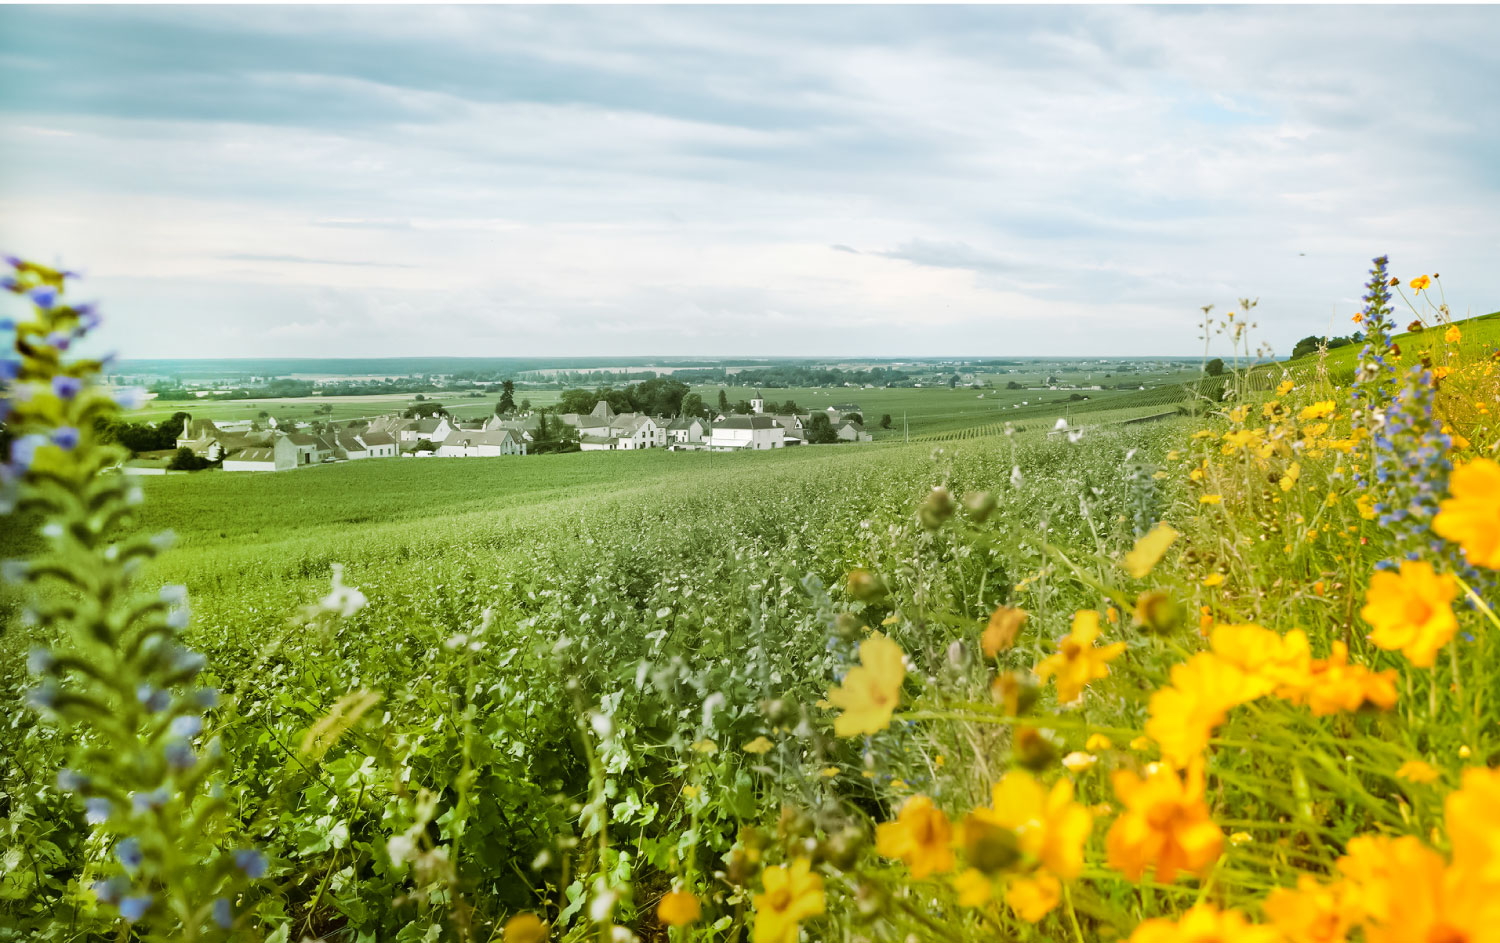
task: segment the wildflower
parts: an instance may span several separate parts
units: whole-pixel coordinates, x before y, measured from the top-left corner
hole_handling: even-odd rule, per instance
[[[701,915],[701,904],[693,894],[679,890],[673,890],[663,895],[658,904],[657,911],[658,920],[663,924],[674,927],[686,926],[697,921]]]
[[[101,824],[108,820],[112,812],[112,804],[109,799],[102,797],[90,797],[85,800],[85,817],[88,824]]]
[[[840,686],[829,690],[828,702],[844,711],[834,720],[835,733],[842,738],[876,733],[887,727],[899,699],[900,689],[905,676],[902,650],[893,640],[875,632],[858,646],[861,664],[849,670]]]
[[[235,865],[249,877],[255,879],[263,877],[267,869],[267,859],[258,849],[251,849],[238,849],[233,854]]]
[[[1252,700],[1261,693],[1241,669],[1211,653],[1201,652],[1171,668],[1169,685],[1154,692],[1148,702],[1149,718],[1145,727],[1146,734],[1160,746],[1163,758],[1174,767],[1183,768],[1206,749],[1213,730],[1225,721],[1229,709]]]
[[[970,863],[984,868],[981,844],[994,837],[992,830],[998,828],[1012,833],[1016,851],[1034,861],[1059,878],[1070,881],[1082,871],[1083,847],[1092,829],[1093,817],[1089,810],[1074,801],[1073,783],[1062,778],[1048,790],[1028,772],[1017,770],[1008,773],[992,789],[992,806],[976,808],[965,818],[962,837]]]
[[[1284,397],[1290,393],[1295,389],[1295,384],[1293,380],[1288,379],[1283,381],[1276,387],[1276,395],[1279,397]]]
[[[196,715],[181,715],[174,718],[169,726],[169,732],[175,736],[189,738],[197,735],[202,729],[202,718]]]
[[[545,943],[548,938],[548,927],[536,914],[525,912],[516,915],[507,920],[503,929],[503,943]]]
[[[132,874],[139,869],[144,860],[143,852],[137,839],[130,837],[119,842],[115,848],[116,857],[127,872]]]
[[[748,742],[742,746],[742,751],[755,755],[761,755],[766,753],[773,749],[774,745],[769,739],[762,735]]]
[[[910,870],[913,877],[920,879],[934,873],[942,873],[952,869],[954,862],[952,847],[952,828],[946,815],[934,805],[929,797],[918,795],[908,800],[902,808],[896,821],[878,824],[876,831],[876,845],[878,853],[886,857],[901,859]]]
[[[1439,512],[1432,521],[1432,530],[1446,540],[1459,544],[1469,564],[1490,569],[1500,569],[1500,465],[1488,458],[1478,458],[1454,467],[1449,480],[1449,497],[1441,501]]]
[[[1374,501],[1371,495],[1367,493],[1359,495],[1356,501],[1356,509],[1360,517],[1365,520],[1375,520],[1377,516],[1377,512],[1374,506]]]
[[[1222,503],[1222,495],[1216,494],[1204,494],[1199,497],[1199,503],[1202,505],[1218,505]]]
[[[751,943],[794,943],[798,939],[800,923],[807,918],[823,914],[825,910],[825,898],[822,878],[810,871],[810,862],[805,858],[798,858],[788,867],[773,866],[765,869],[762,875],[764,892],[752,896],[756,916]]]
[[[1202,579],[1201,584],[1205,587],[1216,587],[1220,585],[1224,582],[1224,576],[1220,573],[1213,573]]]
[[[1373,644],[1385,650],[1401,650],[1415,667],[1429,667],[1434,664],[1437,651],[1451,639],[1457,628],[1457,622],[1450,606],[1457,591],[1454,578],[1448,574],[1437,574],[1427,561],[1402,561],[1398,573],[1378,571],[1372,577],[1361,616],[1374,627],[1369,637]]]
[[[1081,697],[1084,687],[1091,681],[1107,677],[1109,673],[1108,662],[1119,656],[1125,649],[1125,643],[1121,642],[1100,647],[1093,644],[1100,634],[1099,615],[1095,610],[1080,610],[1075,615],[1070,633],[1059,643],[1059,652],[1043,660],[1036,668],[1037,676],[1044,681],[1055,675],[1059,702],[1069,703]]]
[[[1463,334],[1457,325],[1450,325],[1445,333],[1444,338],[1445,342],[1452,344],[1460,343]]]
[[[1220,911],[1213,904],[1196,904],[1179,919],[1154,918],[1139,924],[1126,943],[1278,943],[1280,936],[1276,928],[1252,925],[1243,915],[1234,910]]]
[[[1000,652],[1011,648],[1023,627],[1028,617],[1027,613],[1019,609],[1002,605],[996,608],[990,617],[981,639],[982,648],[986,657],[994,657]]]
[[[1062,758],[1062,765],[1072,773],[1077,774],[1090,770],[1098,763],[1098,757],[1087,752],[1079,751],[1073,751]]]
[[[1297,888],[1276,888],[1266,899],[1264,909],[1273,926],[1280,931],[1289,943],[1334,943],[1345,940],[1353,924],[1353,913],[1346,900],[1346,889],[1341,885],[1322,886],[1310,875],[1304,874],[1299,876]]]
[[[1109,737],[1102,734],[1094,733],[1089,736],[1085,743],[1085,749],[1091,751],[1101,751],[1113,749],[1113,744]]]
[[[133,812],[141,813],[161,808],[170,798],[170,791],[164,786],[154,790],[133,793],[131,797]]]
[[[146,894],[123,897],[117,905],[122,918],[129,922],[134,922],[142,918],[149,909],[154,900],[153,895]]]
[[[1293,462],[1286,470],[1278,482],[1279,486],[1283,492],[1290,492],[1295,486],[1300,476],[1301,470],[1300,463]]]
[[[1410,286],[1414,291],[1419,292],[1427,288],[1431,284],[1431,279],[1426,275],[1421,275],[1411,280]]]
[[[961,906],[970,907],[979,907],[986,903],[992,895],[992,881],[985,874],[976,868],[967,868],[954,877],[952,883],[958,894],[958,901]]]
[[[1136,541],[1132,550],[1125,555],[1122,566],[1132,578],[1141,579],[1150,573],[1179,535],[1179,531],[1164,523],[1158,523],[1153,529]]]
[[[1214,655],[1244,671],[1247,681],[1245,693],[1251,698],[1274,692],[1284,694],[1301,690],[1308,682],[1310,670],[1310,646],[1306,633],[1295,629],[1283,635],[1253,624],[1240,625],[1221,625],[1214,630],[1210,639]]]
[[[1018,917],[1029,923],[1036,923],[1057,906],[1061,896],[1061,882],[1048,872],[1042,871],[1030,877],[1019,878],[1013,881],[1007,889],[1005,900]]]
[[[1311,420],[1327,419],[1336,412],[1336,403],[1331,400],[1317,402],[1301,410],[1298,415],[1298,420],[1305,422]]]
[[[221,897],[214,900],[212,908],[212,916],[216,924],[223,929],[228,929],[232,927],[234,921],[232,905],[228,898]]]
[[[1411,760],[1402,764],[1394,774],[1396,778],[1417,784],[1429,784],[1436,781],[1440,775],[1439,771],[1426,762],[1419,760]]]
[[[53,377],[51,385],[54,394],[59,398],[65,400],[71,400],[81,391],[83,384],[79,378],[66,375],[58,375]]]
[[[1329,658],[1311,661],[1307,685],[1304,690],[1283,695],[1296,704],[1305,700],[1315,716],[1323,716],[1341,711],[1353,711],[1368,703],[1383,710],[1393,707],[1397,699],[1395,684],[1396,673],[1394,669],[1374,673],[1361,665],[1348,663],[1348,647],[1342,642],[1334,641]]]
[[[1500,882],[1500,769],[1470,768],[1463,772],[1460,789],[1449,794],[1445,801],[1445,816],[1452,845],[1454,866],[1478,879],[1490,882]]]
[[[1114,792],[1127,808],[1110,828],[1106,838],[1108,863],[1135,881],[1154,865],[1156,881],[1170,884],[1182,869],[1204,876],[1220,853],[1223,837],[1203,800],[1204,786],[1201,759],[1191,763],[1183,778],[1166,766],[1159,767],[1145,779],[1126,769],[1114,774]]]
[[[42,286],[32,289],[29,293],[30,300],[39,308],[43,310],[50,310],[56,303],[58,292],[53,288],[46,286]]]
[[[1367,943],[1408,943],[1412,941],[1477,941],[1492,939],[1496,910],[1493,888],[1458,869],[1450,869],[1439,854],[1409,835],[1398,838],[1363,836],[1350,840],[1347,853],[1337,864],[1346,877],[1352,906],[1358,909]]]

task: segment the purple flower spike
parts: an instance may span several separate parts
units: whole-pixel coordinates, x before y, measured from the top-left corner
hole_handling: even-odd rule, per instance
[[[44,341],[47,345],[55,348],[60,352],[65,351],[70,347],[72,339],[70,335],[61,331],[53,331],[47,335]]]
[[[51,441],[64,450],[71,450],[77,446],[80,438],[79,429],[72,427],[62,427],[52,432]]]
[[[112,804],[107,798],[99,797],[92,797],[85,800],[86,821],[90,824],[101,824],[108,820],[112,812]]]
[[[93,882],[92,889],[100,902],[106,904],[115,904],[130,888],[129,882],[121,877],[117,876],[107,880]]]
[[[43,310],[51,310],[57,302],[57,291],[50,287],[43,286],[34,289],[28,294],[32,301],[37,307]]]
[[[21,365],[20,361],[7,358],[5,359],[0,359],[0,381],[7,382],[16,380],[19,376]]]
[[[76,396],[83,388],[83,381],[75,376],[59,375],[53,378],[52,383],[53,392],[61,399],[70,400]]]
[[[3,257],[5,262],[13,268],[19,270],[24,264],[23,260],[16,256],[7,254]]]
[[[10,461],[15,470],[24,471],[30,467],[35,457],[36,450],[46,444],[47,438],[39,434],[29,434],[12,441]]]
[[[239,849],[234,852],[235,864],[248,876],[253,879],[258,879],[266,874],[267,866],[267,859],[258,849]]]
[[[212,913],[213,919],[218,926],[226,930],[232,927],[234,920],[231,902],[226,898],[220,897],[213,902]]]
[[[127,872],[134,873],[143,863],[144,857],[138,840],[132,837],[123,840],[116,845],[115,851],[118,859]]]
[[[15,293],[19,291],[20,285],[19,281],[13,276],[7,275],[0,278],[0,288]]]

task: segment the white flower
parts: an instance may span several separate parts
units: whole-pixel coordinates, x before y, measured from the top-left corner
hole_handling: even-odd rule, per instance
[[[344,619],[356,613],[367,604],[367,598],[359,589],[347,586],[343,583],[343,564],[333,563],[332,568],[333,574],[331,592],[319,601],[319,605],[325,610],[337,614]]]

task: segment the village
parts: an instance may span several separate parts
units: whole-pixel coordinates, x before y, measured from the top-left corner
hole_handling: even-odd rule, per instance
[[[726,452],[777,449],[819,443],[869,443],[874,437],[864,430],[859,404],[841,404],[806,413],[778,414],[767,412],[764,397],[757,391],[747,413],[723,412],[711,417],[656,417],[636,412],[617,412],[602,398],[590,413],[562,413],[550,417],[543,412],[497,415],[481,420],[463,420],[441,412],[423,416],[389,415],[343,422],[283,423],[275,419],[223,421],[188,418],[176,443],[178,451],[187,450],[203,464],[215,463],[228,472],[284,471],[349,461],[380,458],[451,458],[527,456],[549,422],[567,428],[579,451],[625,451],[649,449]],[[166,455],[128,462],[125,471],[136,474],[165,474],[169,467]]]

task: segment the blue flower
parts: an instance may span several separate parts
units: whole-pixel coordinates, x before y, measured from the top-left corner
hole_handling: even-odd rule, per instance
[[[47,710],[55,707],[58,693],[58,688],[53,680],[49,679],[42,684],[27,691],[26,696],[26,703],[35,710]]]
[[[83,381],[76,377],[65,375],[58,375],[52,379],[52,388],[55,395],[64,400],[71,400],[82,390]]]
[[[28,651],[27,662],[27,672],[33,675],[41,675],[49,673],[56,664],[56,659],[50,650],[36,646]]]
[[[74,427],[60,427],[52,433],[51,441],[59,447],[65,450],[71,450],[77,446],[80,438],[79,430]]]
[[[20,270],[25,263],[22,259],[14,255],[7,254],[3,256],[3,261],[14,269]]]
[[[42,286],[32,289],[29,293],[29,297],[35,305],[43,310],[51,310],[57,299],[57,290],[48,286]]]
[[[108,820],[112,812],[112,803],[105,797],[90,797],[85,800],[85,819],[90,824],[100,824]]]
[[[158,592],[158,597],[163,601],[175,605],[186,601],[187,597],[187,589],[184,585],[178,584],[169,584],[161,587]]]
[[[201,708],[210,710],[216,708],[219,704],[220,699],[219,693],[216,689],[206,688],[194,692],[192,696],[195,703]]]
[[[122,898],[119,904],[119,912],[126,921],[133,922],[140,919],[150,907],[153,901],[153,896],[149,894],[143,894]]]
[[[169,765],[175,769],[182,770],[190,769],[196,762],[197,757],[188,740],[178,738],[174,738],[167,741],[163,749],[164,755]]]
[[[239,849],[234,852],[235,864],[248,876],[253,879],[258,879],[266,873],[267,867],[267,861],[265,857],[258,849]]]
[[[133,874],[143,864],[144,856],[137,839],[130,837],[119,842],[115,848],[116,856],[126,871]]]
[[[87,787],[89,781],[87,777],[71,769],[65,768],[57,772],[56,783],[60,790],[71,792],[79,791]]]
[[[52,331],[44,338],[44,343],[60,351],[66,351],[71,346],[72,338],[68,333],[60,331]]]
[[[170,695],[166,691],[156,688],[149,684],[142,683],[137,689],[137,697],[139,702],[146,707],[148,711],[153,712],[164,710],[170,705]]]
[[[13,276],[7,275],[0,278],[0,287],[7,291],[14,293],[18,292],[20,287],[20,281]]]
[[[212,915],[216,924],[224,929],[228,929],[233,925],[234,917],[231,903],[227,898],[219,897],[213,902]]]
[[[137,792],[132,795],[132,808],[138,814],[162,807],[170,797],[170,793],[166,787],[159,787],[158,789],[147,792]]]
[[[19,375],[21,367],[20,361],[8,358],[0,359],[0,381],[8,382],[16,380]]]
[[[181,715],[173,719],[169,727],[170,733],[175,736],[189,738],[197,735],[202,729],[203,725],[201,717],[194,715]]]
[[[34,460],[36,451],[48,442],[46,437],[42,435],[33,433],[19,437],[11,443],[10,463],[17,471],[24,471],[29,468]]]
[[[97,898],[102,904],[115,904],[130,888],[129,882],[124,878],[117,876],[109,879],[94,882],[91,887]]]

